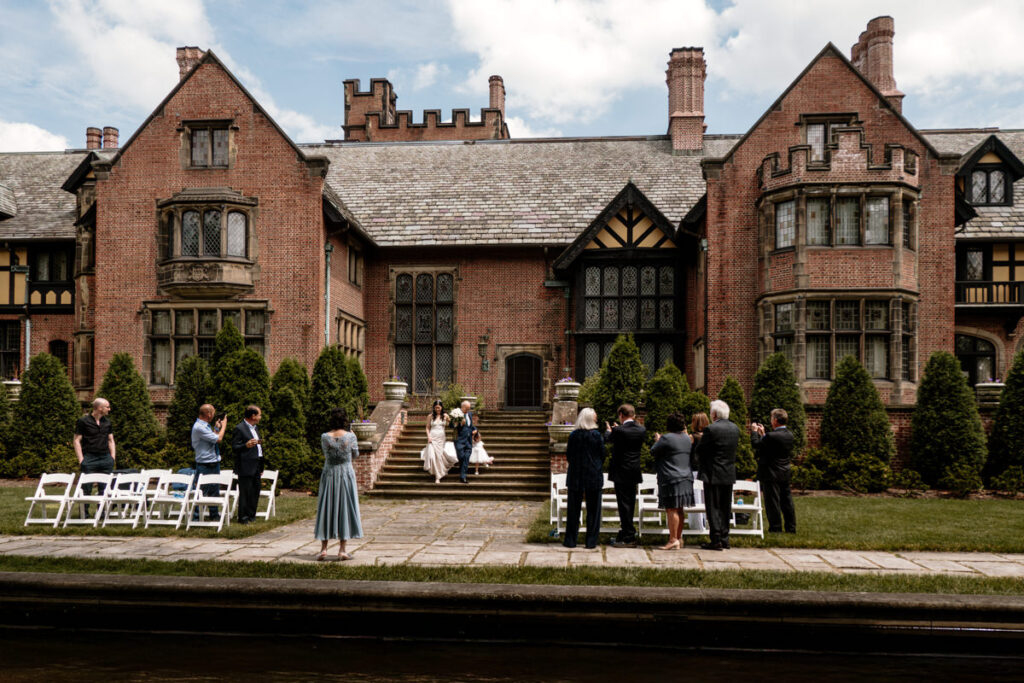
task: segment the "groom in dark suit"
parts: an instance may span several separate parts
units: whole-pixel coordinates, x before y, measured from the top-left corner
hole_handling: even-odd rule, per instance
[[[454,426],[455,436],[455,448],[460,466],[460,483],[469,483],[467,478],[469,461],[472,453],[473,445],[473,434],[477,431],[474,424],[474,416],[471,410],[471,405],[469,401],[462,401],[460,408],[464,415],[463,424]]]
[[[645,427],[635,422],[635,410],[632,405],[624,404],[618,410],[618,418],[621,424],[613,426],[606,424],[605,443],[612,443],[612,456],[609,467],[609,479],[613,482],[620,521],[620,531],[611,543],[612,547],[636,547],[636,532],[633,520],[638,484],[642,482],[641,461],[641,449],[646,433]]]

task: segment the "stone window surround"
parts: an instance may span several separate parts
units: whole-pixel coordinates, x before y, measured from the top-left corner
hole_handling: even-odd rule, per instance
[[[337,344],[344,352],[346,356],[355,356],[362,364],[365,347],[365,331],[366,321],[344,312],[339,308],[335,317],[337,328]]]
[[[211,119],[209,120],[195,120],[183,121],[176,131],[180,134],[181,138],[179,157],[181,168],[185,170],[194,170],[199,171],[232,169],[235,165],[237,156],[236,135],[239,128],[231,119]],[[228,130],[228,157],[226,165],[192,165],[192,132],[200,129],[206,129],[210,130],[219,129]],[[211,140],[210,158],[212,163],[212,133]]]
[[[196,202],[172,198],[158,203],[159,210],[158,221],[158,264],[173,261],[218,260],[251,263],[256,261],[257,247],[254,224],[258,214],[257,200],[240,196],[236,197],[211,198],[206,201]],[[182,217],[186,211],[198,211],[200,215],[200,256],[182,256],[181,251],[181,243]],[[203,248],[202,228],[205,211],[220,211],[221,216],[220,237],[221,245],[219,254],[213,255],[202,254]],[[233,212],[244,214],[246,220],[245,233],[245,256],[228,256],[228,215]]]
[[[1007,352],[1006,345],[1002,339],[997,335],[986,329],[970,326],[956,325],[954,328],[954,338],[959,335],[978,338],[993,344],[995,357],[994,362],[994,372],[1005,381],[1005,374],[1007,366]]]
[[[271,321],[274,311],[267,300],[217,300],[219,301],[143,302],[140,312],[142,319],[145,344],[142,362],[142,373],[150,387],[161,386],[173,386],[173,381],[176,371],[176,354],[172,345],[170,356],[171,367],[169,372],[170,382],[166,384],[152,383],[153,338],[152,327],[153,312],[168,310],[171,314],[171,333],[166,335],[158,335],[161,339],[166,338],[172,340],[179,336],[175,334],[175,311],[184,310],[193,310],[197,311],[212,310],[218,311],[218,333],[223,324],[223,311],[240,311],[253,310],[265,313],[263,335],[259,336],[262,340],[264,357],[266,357],[271,328]],[[198,316],[191,335],[185,335],[195,339],[202,335],[198,335]],[[258,337],[253,335],[245,335],[244,319],[240,331],[247,341]]]
[[[758,301],[760,336],[758,364],[762,363],[767,355],[775,350],[775,334],[774,313],[776,304],[795,303],[793,331],[782,334],[791,340],[794,370],[798,382],[806,386],[828,386],[832,379],[808,378],[806,370],[807,354],[806,338],[809,334],[830,335],[830,375],[834,377],[836,362],[835,336],[844,334],[843,330],[836,330],[834,324],[834,305],[830,305],[829,330],[814,331],[807,328],[806,310],[808,301],[856,301],[860,302],[885,300],[889,301],[889,328],[876,331],[889,337],[887,378],[872,378],[880,386],[898,386],[903,383],[915,384],[917,372],[917,295],[901,290],[889,290],[826,291],[825,290],[794,292],[763,297]],[[902,379],[902,347],[907,339],[911,344],[911,379]],[[864,337],[874,332],[858,328],[844,333],[859,336],[859,360],[864,363]],[[908,330],[903,319],[902,303],[909,303],[910,322]],[[864,306],[862,302],[859,320],[863,320]]]
[[[452,354],[451,383],[457,383],[459,366],[458,355],[455,351],[459,337],[458,306],[461,277],[460,269],[457,265],[411,264],[406,267],[400,266],[391,266],[388,270],[388,281],[389,307],[388,311],[389,329],[387,342],[389,350],[389,376],[397,376],[396,341],[397,315],[397,277],[401,274],[411,274],[414,283],[418,274],[428,273],[433,277],[435,285],[435,304],[436,302],[436,282],[439,274],[448,274],[452,275]],[[407,377],[410,395],[424,395],[415,391],[415,377]],[[410,343],[415,348],[416,342]]]
[[[499,394],[499,402],[498,409],[503,409],[507,402],[506,389],[506,362],[509,357],[521,354],[529,354],[540,357],[542,363],[542,382],[541,391],[542,407],[547,410],[550,406],[549,398],[554,390],[551,381],[550,365],[554,362],[555,354],[553,346],[549,344],[496,344],[494,360],[497,371],[497,383]]]
[[[363,253],[355,241],[349,240],[347,247],[347,273],[349,283],[356,287],[361,288],[363,283],[365,260],[364,262]]]
[[[916,252],[919,193],[906,186],[887,184],[842,185],[808,185],[782,190],[765,195],[761,200],[762,240],[769,253],[788,252],[799,246],[809,249],[889,248],[902,246]],[[837,199],[859,197],[860,203],[858,222],[859,238],[856,244],[835,244],[836,212]],[[884,243],[866,243],[866,203],[869,198],[889,196],[888,225],[888,240]],[[812,244],[808,242],[807,199],[829,198],[828,244]],[[776,247],[776,206],[787,201],[795,201],[795,235],[792,245]],[[904,199],[912,201],[911,216],[913,223],[910,230],[909,247],[905,246],[903,235]]]

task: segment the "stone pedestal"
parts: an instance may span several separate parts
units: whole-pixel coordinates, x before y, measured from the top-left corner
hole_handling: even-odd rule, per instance
[[[578,403],[574,400],[560,400],[554,402],[551,423],[557,425],[567,423],[575,425],[578,414]]]

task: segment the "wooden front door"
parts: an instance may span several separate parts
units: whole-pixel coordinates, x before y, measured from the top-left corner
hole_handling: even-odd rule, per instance
[[[539,357],[531,354],[519,354],[508,357],[506,361],[506,398],[505,407],[510,408],[542,408],[542,362]]]

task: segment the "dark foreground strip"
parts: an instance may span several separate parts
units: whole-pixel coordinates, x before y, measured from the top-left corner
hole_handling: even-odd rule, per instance
[[[541,643],[555,642],[701,648],[799,649],[821,651],[963,654],[1019,654],[1024,646],[1024,598],[1013,596],[891,594],[679,588],[652,588],[238,578],[220,578],[4,572],[0,574],[0,628],[114,630],[166,632],[273,634],[472,640],[486,634],[486,639]]]

